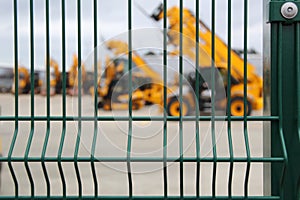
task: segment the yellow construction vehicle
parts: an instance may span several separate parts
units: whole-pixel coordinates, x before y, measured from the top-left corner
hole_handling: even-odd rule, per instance
[[[128,76],[122,76],[126,73],[124,69],[128,67],[128,60],[121,58],[111,60],[106,58],[106,66],[105,71],[103,75],[99,81],[99,87],[98,91],[99,97],[98,108],[102,108],[105,110],[124,110],[128,109],[129,92],[128,81]],[[140,108],[144,105],[143,98],[143,93],[138,89],[133,91],[132,96],[132,109],[135,110]]]
[[[28,69],[23,66],[19,66],[18,69],[18,76],[19,74],[18,81],[18,93],[21,94],[27,94],[30,90],[30,75],[28,71]],[[12,86],[12,93],[15,93],[15,79],[16,77],[14,75],[14,80]]]
[[[50,95],[52,96],[56,94],[56,93],[60,93],[61,87],[61,75],[59,70],[59,66],[57,62],[53,59],[50,59]],[[44,76],[42,81],[41,79],[41,92],[40,90],[41,95],[46,95],[47,93],[46,87],[47,89],[46,82],[46,74],[44,71]]]
[[[29,93],[31,89],[30,74],[28,70],[28,69],[23,66],[19,66],[18,69],[19,78],[18,81],[19,81],[18,92],[20,94],[27,94]],[[36,71],[35,71],[33,75],[34,75],[34,93],[40,93],[40,90],[42,85],[42,81],[40,78],[40,72]],[[15,72],[14,74],[13,81],[11,91],[13,93],[15,93]]]
[[[199,45],[199,68],[212,68],[211,53],[212,55],[212,34],[209,28],[199,19],[199,33],[196,32],[196,19],[190,10],[184,8],[183,12],[182,27],[183,25],[182,38],[183,39],[182,46],[182,53],[188,57],[195,63],[196,58],[196,54],[195,50],[197,45]],[[243,99],[244,93],[244,62],[242,58],[232,50],[230,51],[231,60],[231,114],[233,115],[240,116],[244,114],[244,103]],[[251,114],[252,109],[257,110],[262,109],[263,105],[262,94],[262,78],[257,75],[255,71],[255,67],[251,64],[247,62],[247,115]],[[167,17],[169,22],[168,39],[169,39],[168,43],[173,45],[178,49],[170,53],[175,55],[179,55],[179,45],[181,36],[179,31],[180,25],[179,8],[175,6],[167,10]],[[228,50],[228,46],[215,34],[215,55],[214,64],[223,78],[225,89],[227,91],[228,56],[227,54]],[[161,20],[163,17],[163,5],[161,4],[155,11],[151,17],[157,21]],[[199,34],[200,42],[196,44],[195,38],[196,34]],[[222,103],[224,108],[226,107],[226,100]]]
[[[104,75],[99,83],[99,88],[98,92],[100,97],[98,107],[106,110],[115,109],[128,109],[129,90],[128,85],[128,68],[129,62],[126,55],[128,55],[128,46],[125,42],[117,40],[111,40],[106,43],[107,48],[111,50],[117,58],[113,59],[107,58],[106,61],[106,66]],[[161,75],[154,71],[134,50],[132,53],[132,101],[133,109],[139,109],[146,104],[156,104],[163,105],[163,83],[161,79]],[[168,88],[167,92],[170,93],[172,92],[171,88]]]
[[[67,74],[67,88],[68,88],[67,92],[68,94],[73,96],[74,95],[78,95],[78,59],[77,55],[74,54],[73,57],[73,62],[71,67]],[[85,81],[86,77],[86,74],[85,67],[82,63],[81,68],[81,84],[83,85]],[[82,95],[83,93],[83,86],[82,88]]]

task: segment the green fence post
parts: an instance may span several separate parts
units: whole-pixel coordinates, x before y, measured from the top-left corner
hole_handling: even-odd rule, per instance
[[[299,136],[300,124],[299,120],[300,110],[300,76],[299,63],[300,43],[299,39],[300,31],[299,27],[300,17],[298,10],[300,7],[300,1],[289,2],[285,1],[271,1],[269,4],[269,21],[271,24],[271,115],[279,115],[279,121],[272,121],[271,128],[271,153],[273,158],[280,155],[285,157],[285,161],[283,165],[272,163],[271,170],[271,189],[272,195],[280,195],[282,199],[292,200],[300,197],[296,195],[299,191],[300,157],[300,143]]]

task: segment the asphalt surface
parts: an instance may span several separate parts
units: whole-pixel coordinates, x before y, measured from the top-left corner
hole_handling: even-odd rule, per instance
[[[163,122],[155,121],[133,121],[131,152],[132,157],[163,157]],[[119,157],[126,158],[127,153],[128,121],[100,121],[98,125],[98,134],[96,142],[95,157]],[[133,195],[163,195],[164,188],[162,163],[145,162],[131,163],[132,171]],[[128,195],[128,181],[126,163],[95,163],[98,182],[98,194],[103,195]],[[233,144],[234,157],[246,157],[246,147],[244,139],[245,133],[248,134],[251,157],[261,157],[263,153],[263,145],[262,122],[248,122],[246,132],[245,131],[243,122],[233,122],[231,131]],[[29,157],[41,157],[47,131],[47,123],[43,121],[35,121],[33,130],[29,121],[20,121],[15,146],[13,150],[13,157],[24,157],[28,143],[28,139],[32,129],[32,141],[29,151]],[[169,121],[167,125],[167,157],[180,157],[180,134],[179,123]],[[182,132],[183,139],[182,150],[184,157],[192,157],[196,155],[195,129],[195,122],[184,122]],[[227,122],[215,122],[215,135],[216,141],[215,148],[217,157],[229,157]],[[263,168],[261,163],[251,163],[248,187],[248,195],[263,195]],[[57,157],[63,129],[61,121],[52,121],[50,125],[49,138],[46,150],[46,157]],[[212,157],[213,153],[211,122],[200,121],[199,125],[200,139],[200,157]],[[76,148],[76,140],[78,133],[78,121],[70,120],[67,124],[64,146],[62,152],[62,157],[73,157]],[[91,152],[94,130],[94,121],[89,121],[82,122],[79,155],[89,157]],[[195,195],[196,189],[196,163],[191,162],[183,164],[183,190],[185,195]],[[213,162],[201,162],[200,167],[200,195],[212,195]],[[216,195],[228,195],[229,162],[218,162],[216,166]],[[232,182],[232,195],[244,195],[244,188],[246,168],[246,162],[238,163],[234,163],[234,170]],[[169,162],[167,170],[168,174],[168,195],[179,195],[180,189],[180,168],[178,162]],[[29,167],[33,178],[35,195],[46,195],[46,183],[40,162],[30,162]],[[47,162],[46,166],[50,181],[50,194],[55,195],[62,195],[62,181],[58,168],[57,162]],[[32,186],[29,181],[24,162],[13,163],[14,171],[17,177],[20,196],[25,195],[30,195],[30,190]],[[63,163],[63,168],[67,191],[67,195],[78,195],[78,183],[73,162]],[[91,163],[79,163],[83,195],[94,195],[94,184],[91,169]],[[15,129],[14,121],[0,121],[0,134],[2,141],[2,155],[7,156]],[[3,163],[1,175],[1,195],[14,195],[15,187],[7,163]],[[14,116],[14,96],[10,94],[0,94],[1,116]],[[47,116],[46,98],[36,94],[34,104],[34,115],[39,116]],[[19,116],[30,116],[30,95],[19,95]],[[58,95],[51,97],[50,114],[56,116],[62,116],[62,97]],[[157,106],[147,106],[140,110],[132,112],[134,116],[163,116]],[[93,98],[89,96],[82,96],[82,116],[93,116]],[[77,115],[77,97],[67,97],[67,116]],[[128,111],[104,111],[100,110],[98,114],[104,116],[128,116]],[[253,115],[259,115],[262,111],[256,111]]]

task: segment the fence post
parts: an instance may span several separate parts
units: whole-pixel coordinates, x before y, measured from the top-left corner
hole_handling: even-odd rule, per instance
[[[300,128],[299,123],[300,117],[300,66],[299,62],[300,58],[300,31],[299,27],[300,17],[300,2],[295,1],[291,2],[283,1],[271,1],[269,3],[269,21],[271,24],[271,116],[278,116],[278,120],[272,121],[271,126],[271,157],[285,157],[285,162],[280,164],[276,163],[271,163],[271,191],[272,195],[280,195],[281,199],[290,200],[299,199],[299,191],[300,157]]]

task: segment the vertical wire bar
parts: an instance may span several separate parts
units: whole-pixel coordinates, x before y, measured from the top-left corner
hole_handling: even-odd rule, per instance
[[[34,133],[34,18],[33,11],[34,13],[33,6],[33,0],[30,0],[30,67],[30,74],[31,94],[31,121],[31,128],[30,133],[28,139],[24,157],[25,170],[26,168],[27,175],[29,179],[31,191],[31,198],[35,197],[34,196],[34,182],[29,165],[28,164],[28,158],[31,146]]]
[[[184,189],[183,170],[183,124],[182,113],[182,109],[183,97],[182,99],[183,91],[182,87],[183,65],[183,19],[183,0],[180,0],[179,5],[180,3],[179,13],[180,25],[179,29],[180,29],[179,53],[179,97],[180,101],[179,114],[179,139],[180,167],[180,198],[183,199],[184,193]]]
[[[244,193],[245,199],[248,199],[248,186],[250,171],[251,164],[250,161],[250,151],[248,134],[247,117],[247,111],[248,107],[247,102],[247,77],[247,53],[248,31],[248,0],[244,0],[244,54],[243,52],[244,58],[244,89],[243,87],[244,93],[244,114],[243,118],[244,134],[244,139],[246,150],[247,162],[245,178],[244,185]]]
[[[97,177],[94,160],[95,160],[94,154],[95,155],[96,144],[98,132],[98,119],[97,121],[98,113],[98,105],[97,107],[98,99],[98,89],[97,84],[98,76],[97,78],[98,72],[98,66],[97,59],[98,61],[97,41],[97,0],[94,0],[94,12],[93,10],[94,18],[94,65],[94,133],[91,150],[91,168],[93,177],[94,185],[94,197],[97,197],[98,195],[98,184]]]
[[[128,0],[128,62],[129,60],[128,66],[129,78],[128,82],[129,86],[129,122],[128,132],[127,151],[127,165],[128,177],[129,195],[129,199],[132,199],[133,192],[132,189],[132,181],[131,166],[130,161],[131,163],[131,153],[132,133],[132,70],[132,31],[131,33],[132,27],[132,0]]]
[[[196,197],[199,198],[200,194],[200,146],[199,127],[199,112],[200,110],[199,105],[200,101],[199,96],[199,75],[200,71],[199,66],[199,26],[200,22],[199,20],[200,16],[199,9],[199,2],[200,1],[196,0],[195,6],[196,12],[196,26],[195,45],[195,52],[196,56],[195,65],[195,76],[196,80],[195,85],[196,101],[195,105],[196,113],[196,118],[195,125],[196,133],[195,137],[196,143],[196,155],[197,159],[196,168]]]
[[[48,175],[47,169],[45,163],[45,156],[50,133],[50,37],[49,18],[49,0],[46,0],[46,7],[45,5],[46,13],[46,75],[47,95],[47,101],[46,99],[47,106],[46,110],[47,120],[47,128],[41,156],[42,160],[42,168],[44,175],[46,183],[47,193],[47,197],[51,196],[50,195],[50,181]]]
[[[77,0],[77,26],[78,44],[77,42],[78,48],[78,78],[77,76],[78,82],[78,131],[76,140],[76,144],[74,154],[74,164],[76,175],[77,180],[78,184],[78,195],[80,199],[82,196],[82,186],[80,173],[78,163],[78,156],[80,141],[82,125],[82,118],[81,120],[82,115],[81,106],[82,108],[81,95],[81,78],[82,74],[81,55],[81,0]]]
[[[61,6],[62,30],[61,35],[62,33],[62,45],[61,43],[62,49],[62,113],[63,117],[62,126],[62,131],[58,153],[58,166],[62,184],[62,191],[63,199],[67,198],[66,197],[66,183],[64,173],[61,162],[62,152],[64,144],[65,137],[66,131],[66,58],[65,60],[66,54],[66,47],[65,38],[66,40],[65,31],[65,0],[61,0]]]
[[[296,55],[295,53],[296,62],[297,78],[297,105],[298,103],[297,112],[298,116],[297,117],[298,135],[298,139],[300,142],[300,76],[299,78],[300,72],[300,36],[300,26],[299,22],[295,24],[296,28],[296,39],[295,43],[296,47]],[[300,176],[298,177],[297,186],[297,198],[300,199]]]
[[[298,21],[295,26],[296,26],[296,39],[295,43],[296,47],[296,54],[294,54],[299,56],[295,56],[296,62],[296,67],[298,77],[300,74],[300,41],[300,24]],[[297,120],[298,131],[298,136],[300,141],[300,78],[297,78],[297,100],[298,106],[297,111],[298,117],[297,115],[298,121]]]
[[[283,131],[283,110],[282,105],[283,101],[282,94],[282,39],[283,41],[282,32],[282,23],[278,23],[278,52],[277,50],[278,56],[277,54],[278,60],[278,94],[279,118],[279,132],[280,138],[282,145],[283,150],[284,164],[281,178],[280,185],[280,199],[284,199],[284,183],[286,174],[286,170],[288,162],[287,150],[286,148]]]
[[[12,140],[10,146],[8,154],[8,166],[14,183],[15,193],[15,197],[17,200],[19,195],[18,181],[13,168],[11,160],[18,133],[19,125],[19,118],[18,120],[19,115],[18,102],[18,87],[19,83],[18,78],[19,80],[18,65],[18,15],[17,10],[18,12],[18,7],[17,0],[14,0],[13,5],[13,10],[14,30],[14,78],[15,96],[14,94],[15,100],[15,128]]]
[[[217,160],[216,144],[215,131],[215,66],[214,62],[215,58],[215,0],[212,0],[212,6],[211,10],[212,14],[212,20],[211,24],[212,30],[212,35],[211,42],[212,48],[211,46],[212,52],[211,50],[212,56],[211,54],[212,62],[212,68],[211,72],[212,80],[212,86],[211,90],[212,95],[211,97],[212,113],[211,132],[213,152],[213,166],[212,185],[212,198],[215,199],[216,193],[216,180]]]
[[[164,198],[167,199],[168,195],[168,181],[167,162],[167,123],[168,125],[167,118],[167,70],[167,22],[167,0],[164,0],[163,20],[163,67],[164,65],[163,72],[163,86],[164,86],[163,90],[164,100],[163,104],[164,108],[164,121],[163,146],[163,167],[164,185]]]
[[[234,168],[233,162],[233,158],[234,156],[233,151],[233,147],[231,129],[231,15],[232,11],[231,6],[231,0],[228,0],[228,46],[228,53],[227,51],[228,59],[228,65],[227,84],[227,115],[228,119],[227,124],[228,142],[229,146],[230,160],[229,172],[228,185],[228,195],[230,200],[232,199],[232,190],[233,170],[233,166]]]

